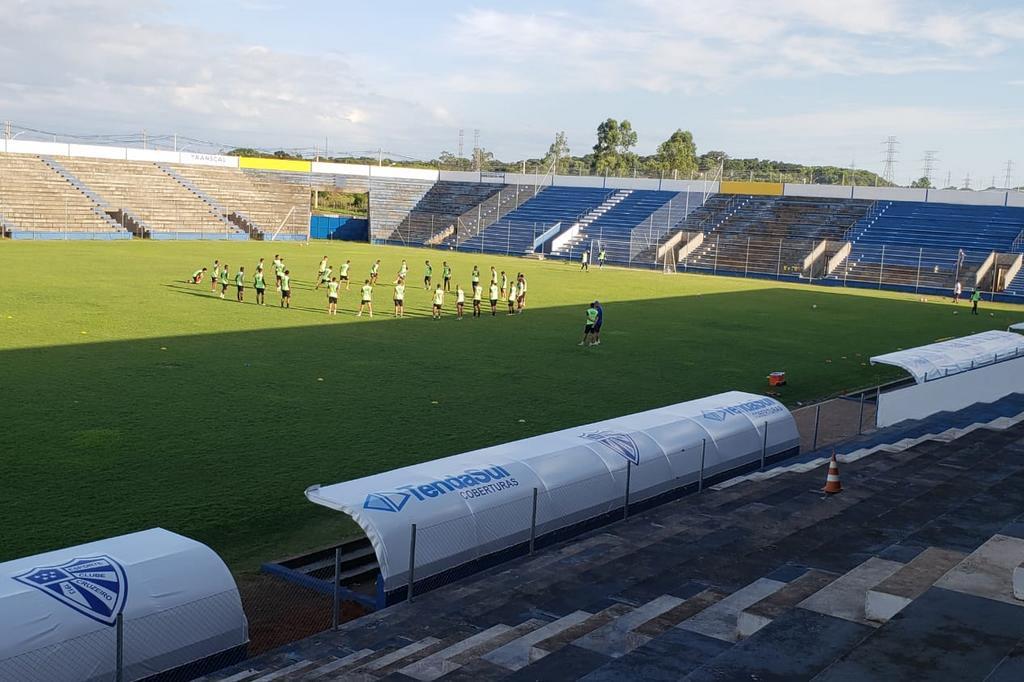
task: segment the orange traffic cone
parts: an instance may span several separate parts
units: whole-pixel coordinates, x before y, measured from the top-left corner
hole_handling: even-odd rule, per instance
[[[835,451],[833,451],[827,474],[826,483],[822,491],[828,494],[833,494],[842,492],[838,466]]]

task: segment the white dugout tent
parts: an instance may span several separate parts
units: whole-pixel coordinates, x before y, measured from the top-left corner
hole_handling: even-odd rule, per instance
[[[529,540],[533,518],[533,490],[537,489],[536,532],[538,536],[620,510],[628,493],[631,503],[662,495],[713,476],[799,450],[799,436],[792,414],[775,399],[742,392],[727,393],[542,435],[411,466],[352,481],[306,489],[307,499],[349,515],[359,524],[371,542],[379,564],[385,592],[406,586],[409,576],[412,524],[416,524],[415,579],[426,578]]]
[[[123,614],[123,663],[125,680],[136,680],[234,650],[242,650],[248,641],[247,623],[234,579],[218,555],[205,545],[163,529],[157,528],[0,563],[0,682],[74,682],[115,679],[118,613]]]

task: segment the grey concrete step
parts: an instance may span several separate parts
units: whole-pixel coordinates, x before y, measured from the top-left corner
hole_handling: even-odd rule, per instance
[[[548,655],[550,651],[538,648],[536,644],[554,636],[560,632],[586,621],[592,617],[590,613],[583,611],[576,611],[529,633],[485,654],[482,658],[491,663],[513,671],[519,670]]]
[[[937,548],[928,548],[879,584],[867,591],[865,606],[865,615],[869,620],[881,622],[888,621],[913,600],[922,594],[949,570],[962,561],[965,555],[959,552]]]
[[[877,585],[900,569],[904,564],[872,557],[798,604],[800,608],[866,625],[878,625],[867,620],[864,610],[867,591]]]
[[[662,595],[624,614],[574,641],[576,646],[593,650],[615,658],[621,656],[651,640],[649,636],[636,632],[637,628],[682,604],[685,600],[669,595]]]
[[[730,642],[737,641],[736,627],[738,615],[745,609],[786,586],[784,582],[765,578],[761,578],[735,592],[677,625],[679,628]]]
[[[935,582],[934,586],[1016,605],[1023,605],[1014,598],[1013,582],[1013,571],[1024,562],[1024,540],[997,534],[979,547]]]
[[[471,636],[460,640],[444,648],[399,669],[398,672],[406,676],[425,682],[431,682],[461,667],[462,665],[451,660],[457,656],[485,648],[492,642],[512,629],[508,625],[498,624]]]
[[[740,639],[748,637],[769,624],[784,613],[802,601],[825,587],[838,577],[835,573],[811,569],[799,577],[791,581],[782,588],[765,598],[745,609],[737,617],[737,635]]]

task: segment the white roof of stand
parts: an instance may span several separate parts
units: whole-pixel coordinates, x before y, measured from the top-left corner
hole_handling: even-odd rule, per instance
[[[1009,330],[1018,331],[1024,334],[1024,322],[1020,322],[1022,323],[1017,323],[1013,324],[1008,327],[1008,332]]]
[[[164,529],[156,528],[0,563],[0,682],[73,682],[114,678],[114,632],[118,613],[123,614],[125,639],[131,641],[124,654],[125,679],[140,679],[247,643],[247,623],[234,579],[219,556],[207,546]]]
[[[310,501],[348,514],[363,528],[376,553],[387,591],[406,585],[409,564],[411,524],[417,524],[415,576],[421,579],[526,541],[530,534],[533,488],[538,490],[537,517],[538,535],[621,509],[630,463],[630,500],[642,500],[696,481],[703,462],[706,477],[759,460],[764,446],[767,457],[798,448],[799,436],[792,414],[775,399],[749,393],[729,392],[705,398],[524,439],[337,484],[307,488],[306,495]]]
[[[877,356],[870,358],[871,364],[885,364],[899,367],[911,374],[918,384],[1011,358],[1024,354],[1024,341],[1018,333],[994,330]]]

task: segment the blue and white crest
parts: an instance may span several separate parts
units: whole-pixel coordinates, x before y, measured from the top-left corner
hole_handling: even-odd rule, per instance
[[[631,436],[625,433],[613,431],[602,430],[600,431],[580,434],[580,437],[601,443],[609,448],[619,455],[635,465],[639,465],[640,461],[639,447]]]
[[[363,508],[370,510],[397,512],[401,511],[412,495],[408,493],[397,491],[373,493],[368,494],[364,502]]]
[[[702,417],[708,420],[719,422],[724,422],[728,415],[728,412],[723,409],[718,409],[714,410],[702,410]]]
[[[114,625],[118,614],[123,610],[127,595],[127,580],[125,570],[117,561],[105,555],[76,558],[60,565],[37,567],[27,572],[13,577],[16,581],[36,589],[84,615],[108,626]]]

